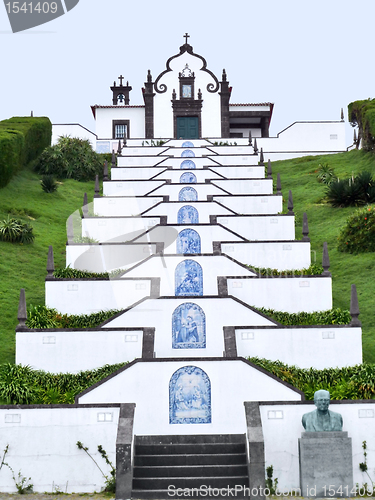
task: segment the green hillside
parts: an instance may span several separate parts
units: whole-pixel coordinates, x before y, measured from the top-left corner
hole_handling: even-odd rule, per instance
[[[15,335],[14,330],[17,323],[17,313],[19,293],[20,288],[25,288],[27,304],[44,304],[44,279],[46,275],[46,266],[48,246],[53,244],[55,257],[55,265],[62,268],[65,264],[66,221],[68,216],[82,205],[84,192],[88,192],[88,201],[92,201],[94,190],[94,182],[84,183],[71,180],[64,180],[56,193],[48,194],[42,191],[39,177],[29,169],[24,169],[4,188],[0,190],[0,220],[5,219],[8,213],[32,224],[34,228],[35,242],[30,245],[13,244],[0,242],[0,363],[14,362],[15,350]],[[375,277],[375,266],[373,253],[354,255],[337,252],[337,235],[348,217],[356,208],[331,208],[324,200],[325,186],[318,183],[316,178],[319,163],[327,163],[333,167],[337,176],[341,178],[348,177],[366,169],[375,175],[375,155],[357,150],[346,153],[274,162],[272,166],[275,185],[277,173],[280,172],[284,197],[284,209],[287,209],[288,190],[292,189],[296,219],[296,239],[302,238],[302,220],[303,212],[307,212],[312,249],[316,254],[316,262],[321,263],[323,242],[327,240],[329,251],[333,281],[334,307],[349,309],[351,284],[356,283],[361,313],[360,318],[363,325],[363,349],[365,361],[375,363],[375,321],[373,311],[373,281]]]

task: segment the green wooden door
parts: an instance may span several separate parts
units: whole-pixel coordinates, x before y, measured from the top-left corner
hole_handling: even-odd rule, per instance
[[[198,121],[198,117],[177,117],[177,138],[188,139],[195,139],[199,138]]]

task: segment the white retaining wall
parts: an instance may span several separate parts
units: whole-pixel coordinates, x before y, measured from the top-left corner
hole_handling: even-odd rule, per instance
[[[58,141],[61,136],[69,136],[73,138],[78,138],[89,141],[93,149],[95,150],[96,140],[97,138],[95,134],[81,125],[79,124],[52,124],[52,136],[51,145],[55,145]]]
[[[197,202],[164,202],[144,213],[144,216],[153,217],[167,215],[167,224],[177,224],[178,220],[178,212],[181,207],[186,206],[192,206],[197,209],[199,216],[199,223],[210,223],[210,215],[214,215],[233,214],[233,211],[225,208],[214,202]]]
[[[331,277],[285,277],[246,279],[236,278],[227,280],[228,288],[228,294],[236,297],[248,304],[255,307],[262,307],[290,313],[322,311],[328,310],[332,308],[332,281]]]
[[[167,169],[155,177],[156,180],[161,180],[170,179],[173,184],[190,185],[194,187],[197,184],[191,183],[180,183],[180,179],[181,175],[185,172],[193,173],[197,179],[197,183],[205,183],[206,179],[221,179],[220,175],[213,171],[209,169],[184,169],[186,170],[178,169]]]
[[[134,197],[120,197],[116,196],[112,197],[106,196],[105,197],[95,198],[93,200],[93,210],[95,215],[102,216],[124,216],[139,215],[146,210],[163,201],[163,197],[159,196],[141,197],[140,196]]]
[[[151,283],[150,279],[127,280],[123,279],[99,280],[69,280],[49,280],[45,282],[45,302],[47,307],[54,308],[64,314],[89,314],[100,311],[115,309],[121,310],[126,308],[143,298],[150,295],[150,291]]]
[[[232,257],[242,263],[252,266],[282,270],[290,270],[294,269],[298,270],[308,268],[311,263],[311,249],[310,242],[297,241],[269,242],[226,242],[221,244],[221,252]]]
[[[116,462],[116,442],[119,413],[119,406],[80,407],[74,406],[59,407],[46,405],[41,407],[0,407],[0,417],[1,451],[9,443],[9,449],[5,461],[12,467],[17,478],[19,470],[24,477],[30,478],[36,492],[54,492],[58,491],[72,493],[100,491],[105,486],[103,476],[90,457],[76,446],[77,441],[81,441],[89,450],[104,472],[109,475],[110,470],[97,450],[98,445],[102,445],[112,463]],[[0,492],[17,493],[11,470],[3,465],[0,477]]]
[[[283,199],[282,195],[240,195],[232,196],[226,195],[228,196],[215,196],[214,200],[239,214],[244,215],[277,214],[283,211]]]
[[[94,244],[90,245],[78,244],[66,245],[66,266],[76,269],[94,272],[103,272],[121,268],[129,268],[150,255],[156,253],[156,244],[128,244],[114,243],[112,244]]]
[[[242,194],[273,194],[273,179],[229,179],[227,180],[215,180],[213,184],[224,189],[233,195]]]
[[[113,217],[112,218],[104,217],[82,218],[82,236],[88,236],[100,242],[107,242],[112,241],[125,242],[133,239],[149,228],[160,223],[160,218],[156,216],[134,217]]]
[[[79,403],[86,403],[100,401],[109,402],[113,400],[124,402],[136,402],[136,408],[133,433],[141,435],[182,434],[208,434],[245,433],[246,429],[245,412],[243,402],[247,400],[257,400],[265,398],[270,401],[279,399],[293,401],[302,399],[300,394],[240,360],[197,360],[193,362],[178,360],[161,363],[157,361],[143,362],[138,362],[79,398]],[[212,423],[198,424],[169,424],[169,381],[175,371],[182,367],[192,365],[201,368],[208,376],[211,382]]]
[[[151,229],[146,233],[136,238],[135,242],[139,242],[150,241],[155,242],[157,241],[164,242],[164,254],[177,254],[177,235],[182,231],[186,229],[192,229],[199,234],[201,241],[201,253],[213,253],[213,241],[224,241],[243,242],[243,238],[234,234],[234,233],[223,227],[218,225],[201,224],[197,225],[179,225],[157,226]]]
[[[182,262],[187,260],[196,262],[202,267],[203,288],[203,295],[218,295],[218,290],[217,277],[226,275],[247,276],[256,276],[255,273],[233,261],[225,256],[215,255],[202,256],[194,255],[178,256],[166,255],[162,257],[155,255],[131,269],[124,274],[124,278],[153,277],[161,277],[160,288],[160,296],[175,296],[175,272],[178,265]]]
[[[191,187],[196,190],[198,197],[198,201],[206,201],[208,195],[214,195],[221,196],[226,194],[224,190],[225,186],[224,185],[222,190],[221,188],[211,184],[210,183],[194,184],[189,183],[185,184],[175,183],[177,184],[165,184],[159,187],[154,191],[153,190],[152,196],[169,196],[169,201],[179,201],[179,194],[182,189],[186,187]]]
[[[231,165],[229,166],[209,166],[210,170],[216,172],[221,175],[229,179],[236,178],[265,178],[265,167],[256,165],[250,166],[244,165],[246,166],[239,166]]]
[[[248,328],[235,329],[238,356],[266,358],[307,369],[311,367],[318,369],[352,366],[362,363],[362,349],[361,328],[332,325],[328,326],[283,328],[276,327]]]
[[[294,216],[277,215],[265,216],[257,215],[259,216],[223,216],[217,217],[217,223],[222,225],[235,232],[245,238],[254,241],[291,240],[295,240],[295,228],[294,224],[295,220]]]
[[[291,125],[279,133],[277,137],[265,138],[257,138],[257,144],[260,151],[261,146],[265,154],[265,159],[268,160],[267,153],[274,152],[294,153],[296,158],[299,152],[313,152],[323,154],[327,152],[333,152],[346,151],[345,128],[345,121],[328,121],[326,122],[295,122]]]
[[[252,325],[256,326],[275,325],[274,321],[263,316],[230,297],[177,297],[154,299],[147,299],[115,318],[106,323],[105,328],[140,327],[156,327],[155,339],[161,334],[171,341],[172,337],[172,312],[180,305],[186,303],[192,303],[196,304],[203,310],[206,320],[206,330],[207,336],[210,336],[210,341],[207,346],[208,351],[204,349],[177,349],[173,350],[175,357],[180,352],[185,351],[185,355],[192,356],[194,352],[199,351],[199,356],[205,356],[207,351],[211,353],[215,348],[215,341],[222,338],[222,327],[230,324],[233,326]],[[157,350],[156,344],[154,349],[157,353],[158,357],[163,357]]]
[[[103,181],[103,196],[115,196],[119,197],[124,196],[144,196],[148,193],[165,184],[165,182],[156,180],[146,181],[139,182],[139,180],[129,180],[125,181]]]
[[[99,368],[107,364],[115,364],[133,360],[142,356],[142,348],[143,330],[137,330],[74,330],[53,329],[55,330],[16,332],[16,362],[25,365],[29,365],[34,369],[38,369],[53,373],[77,373],[83,370],[90,370]]]
[[[136,180],[148,180],[152,177],[167,170],[166,167],[112,167],[111,170],[111,180],[114,181],[120,180],[118,181]]]

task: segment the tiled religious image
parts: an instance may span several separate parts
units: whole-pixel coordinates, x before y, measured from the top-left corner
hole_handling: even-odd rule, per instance
[[[190,187],[185,187],[181,189],[179,193],[179,201],[198,201],[198,194],[196,190],[194,188]]]
[[[185,148],[189,148],[194,147],[194,144],[190,141],[185,141],[184,143],[183,141],[182,147]]]
[[[179,254],[197,254],[201,253],[201,240],[198,232],[193,229],[188,228],[182,230],[179,234],[177,238],[176,245],[176,252]]]
[[[180,183],[197,183],[197,179],[195,175],[191,172],[186,172],[182,174],[180,178]]]
[[[181,154],[181,158],[182,157],[188,158],[195,157],[195,153],[191,150],[189,149],[184,150]]]
[[[178,212],[177,217],[178,224],[198,224],[199,222],[199,215],[197,210],[195,207],[188,205],[184,205],[186,206],[181,207]]]
[[[206,348],[206,334],[205,315],[202,309],[197,304],[191,303],[184,303],[177,307],[172,314],[172,349],[183,349]]]
[[[176,371],[172,376],[169,383],[169,420],[170,424],[184,424],[211,423],[211,387],[210,380],[206,373],[200,368],[193,366],[185,366]]]
[[[203,275],[202,268],[199,263],[192,260],[184,260],[177,265],[175,272],[175,296],[203,296]]]
[[[196,169],[196,165],[195,165],[194,161],[190,160],[183,160],[180,165],[180,169]]]

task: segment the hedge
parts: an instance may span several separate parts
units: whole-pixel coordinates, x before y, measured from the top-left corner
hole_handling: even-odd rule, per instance
[[[37,158],[45,148],[51,144],[52,130],[52,125],[48,117],[14,117],[13,118],[1,121],[0,124],[0,188],[6,186],[14,174],[25,165]]]
[[[349,121],[354,125],[358,125],[359,129],[359,135],[358,139],[362,139],[362,149],[366,151],[375,151],[375,99],[368,99],[366,100],[354,101],[348,105],[348,111]]]

